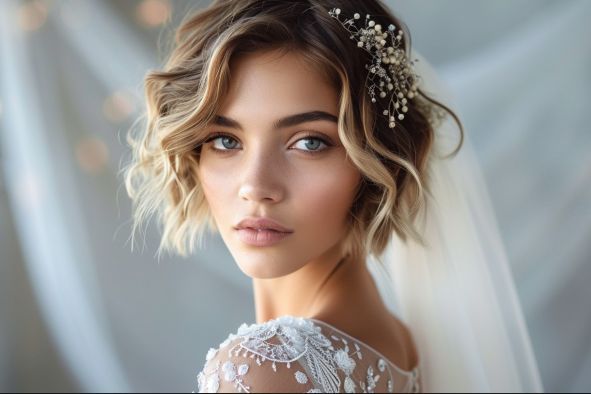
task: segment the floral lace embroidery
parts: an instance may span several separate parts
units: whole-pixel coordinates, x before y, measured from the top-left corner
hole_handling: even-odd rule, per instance
[[[242,377],[247,373],[249,368],[248,364],[243,363],[236,368],[235,364],[230,361],[226,361],[221,367],[223,374],[223,379],[229,382],[233,382],[235,387],[237,388],[239,392],[245,391],[249,393],[250,387],[243,382]],[[214,393],[218,391],[219,387],[219,376],[220,364],[219,360],[215,365],[214,372],[206,374],[202,371],[198,373],[198,380],[199,392],[203,392]]]
[[[386,388],[389,393],[393,392],[394,378],[387,362],[380,356],[377,360],[378,375],[372,365],[368,365],[365,380],[361,380],[356,383],[352,375],[357,365],[355,357],[360,361],[363,357],[359,345],[353,342],[355,351],[351,352],[346,338],[331,335],[335,345],[322,333],[321,328],[308,319],[289,316],[284,316],[261,324],[241,325],[236,334],[232,334],[216,349],[211,347],[206,356],[206,365],[235,338],[243,339],[227,351],[229,356],[238,356],[241,352],[244,357],[250,356],[259,366],[270,360],[273,371],[277,371],[276,363],[284,364],[288,368],[292,368],[290,364],[303,358],[305,368],[310,374],[315,387],[307,391],[308,393],[325,392],[356,392],[358,388],[365,393],[372,393],[381,377],[386,373],[388,377]],[[218,392],[220,385],[220,375],[225,381],[233,383],[238,392],[250,392],[251,388],[242,380],[249,370],[249,364],[245,362],[237,365],[231,361],[222,362],[217,361],[212,370],[206,373],[205,368],[197,374],[199,392]],[[411,392],[418,392],[418,369],[412,370],[412,378],[406,383]],[[298,370],[293,375],[296,383],[306,385],[310,380],[307,374]],[[343,386],[337,371],[341,370],[344,375]],[[342,343],[342,347],[335,349],[336,343]],[[273,338],[281,340],[274,342]]]
[[[296,371],[295,376],[296,379],[298,383],[302,384],[306,384],[308,382],[308,378],[306,374],[300,371]]]

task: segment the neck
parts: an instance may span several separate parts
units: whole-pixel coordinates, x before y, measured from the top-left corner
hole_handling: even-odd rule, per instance
[[[316,261],[310,262],[297,271],[279,278],[265,279],[253,278],[253,284],[257,324],[282,316],[288,315],[334,321],[361,317],[370,313],[383,306],[381,298],[364,260],[351,258],[350,256],[342,256],[339,249],[329,251],[325,256]]]

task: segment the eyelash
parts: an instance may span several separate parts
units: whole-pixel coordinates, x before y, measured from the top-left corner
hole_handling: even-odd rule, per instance
[[[317,136],[313,134],[306,134],[295,142],[306,139],[311,140],[319,140],[327,146],[322,149],[314,151],[306,150],[299,150],[306,154],[313,155],[319,154],[329,149],[333,145],[325,139]],[[223,137],[227,137],[232,139],[237,140],[236,138],[229,134],[217,132],[207,137],[203,144],[208,143],[218,138]],[[212,146],[209,148],[217,154],[225,154],[236,149],[221,149],[215,148]]]

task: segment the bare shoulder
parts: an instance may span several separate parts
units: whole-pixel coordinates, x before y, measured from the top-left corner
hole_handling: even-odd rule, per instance
[[[394,315],[388,314],[384,319],[383,324],[376,324],[376,326],[383,327],[383,331],[377,333],[374,347],[397,365],[406,370],[411,370],[417,366],[418,362],[418,355],[413,336],[407,325]]]
[[[400,320],[396,319],[399,325],[401,334],[406,352],[407,356],[408,364],[406,369],[409,370],[413,369],[417,366],[419,361],[418,352],[414,338],[410,330],[407,325]]]
[[[401,368],[410,371],[418,364],[418,356],[413,337],[408,327],[399,319],[395,316],[389,313],[380,313],[365,316],[361,319],[355,319],[354,321],[347,319],[340,319],[334,316],[326,316],[319,319],[328,323],[334,326],[348,334],[352,337],[376,350],[384,356],[390,361]]]

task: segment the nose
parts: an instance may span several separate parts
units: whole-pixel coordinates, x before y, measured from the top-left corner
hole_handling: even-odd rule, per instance
[[[246,158],[241,171],[241,184],[239,190],[239,197],[247,201],[258,202],[277,203],[284,199],[285,188],[282,182],[285,178],[285,168],[277,158],[272,154],[262,151],[258,153],[251,152]]]

